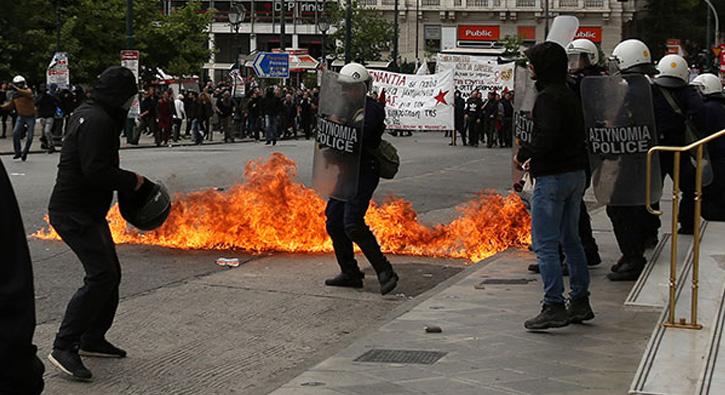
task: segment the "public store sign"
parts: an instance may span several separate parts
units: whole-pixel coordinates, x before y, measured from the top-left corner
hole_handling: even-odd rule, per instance
[[[69,89],[70,85],[70,81],[68,59],[67,53],[63,52],[56,52],[53,57],[47,69],[46,76],[46,85],[49,87],[54,84],[60,89]]]
[[[139,67],[139,63],[140,55],[139,51],[135,50],[122,50],[120,54],[121,62],[121,66],[125,67],[131,70],[135,77],[138,85]],[[134,119],[138,117],[140,113],[140,102],[137,94],[128,113],[128,118]]]
[[[576,34],[575,39],[587,39],[595,43],[602,43],[602,27],[595,27],[589,26],[591,27],[579,27],[579,28]]]
[[[458,41],[497,41],[500,37],[500,26],[473,25],[458,25],[457,35]]]

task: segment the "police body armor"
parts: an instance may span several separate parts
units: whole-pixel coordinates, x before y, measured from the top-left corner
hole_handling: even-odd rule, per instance
[[[599,203],[614,206],[631,206],[646,205],[646,162],[648,150],[657,144],[657,137],[650,84],[645,76],[638,74],[632,75],[598,76],[587,77],[582,80],[581,87],[582,103],[592,176],[592,182],[596,198]],[[654,155],[652,163],[651,176],[650,204],[659,201],[662,193],[662,186],[658,156]]]
[[[367,86],[362,82],[353,81],[336,73],[328,71],[323,73],[319,100],[319,112],[316,141],[313,162],[313,187],[324,196],[344,201],[349,200],[357,195],[362,147],[363,129]]]

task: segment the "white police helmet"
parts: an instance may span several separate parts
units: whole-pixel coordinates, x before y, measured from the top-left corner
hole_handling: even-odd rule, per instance
[[[616,46],[612,53],[611,59],[614,63],[618,71],[622,72],[641,73],[641,74],[654,75],[659,72],[652,63],[651,53],[646,44],[639,40],[634,39],[630,39],[622,42]]]
[[[340,71],[340,75],[345,77],[352,82],[367,82],[371,80],[371,77],[366,67],[358,63],[349,63],[343,67]]]
[[[21,75],[17,75],[13,78],[12,83],[17,85],[24,84],[26,83],[26,79],[22,76]]]
[[[568,44],[566,48],[567,55],[577,55],[577,54],[586,56],[590,65],[597,65],[599,62],[599,52],[597,47],[591,40],[587,39],[576,39]]]
[[[685,59],[679,55],[671,54],[663,57],[656,66],[660,73],[655,78],[655,84],[668,88],[679,88],[687,85],[689,81],[689,68]]]
[[[723,94],[723,89],[721,81],[719,77],[713,74],[708,73],[697,76],[690,84],[696,86],[703,95],[719,94]]]

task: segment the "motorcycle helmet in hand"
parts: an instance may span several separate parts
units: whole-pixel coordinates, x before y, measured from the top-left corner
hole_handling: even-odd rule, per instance
[[[144,181],[138,191],[130,192],[120,192],[118,197],[120,212],[123,218],[129,223],[140,230],[144,231],[148,231],[156,229],[162,225],[168,217],[171,209],[171,200],[168,192],[164,185],[160,183],[154,183],[145,178]]]

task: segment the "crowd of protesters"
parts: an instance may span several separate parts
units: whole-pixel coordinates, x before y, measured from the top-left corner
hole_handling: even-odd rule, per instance
[[[452,137],[451,145],[457,145],[456,134],[460,135],[463,145],[478,147],[479,143],[484,144],[489,148],[500,147],[512,147],[512,130],[514,109],[513,104],[513,91],[504,91],[503,96],[494,91],[489,91],[485,100],[480,90],[476,89],[470,95],[466,101],[459,90],[455,91],[454,114],[455,131],[446,132],[446,137]]]

